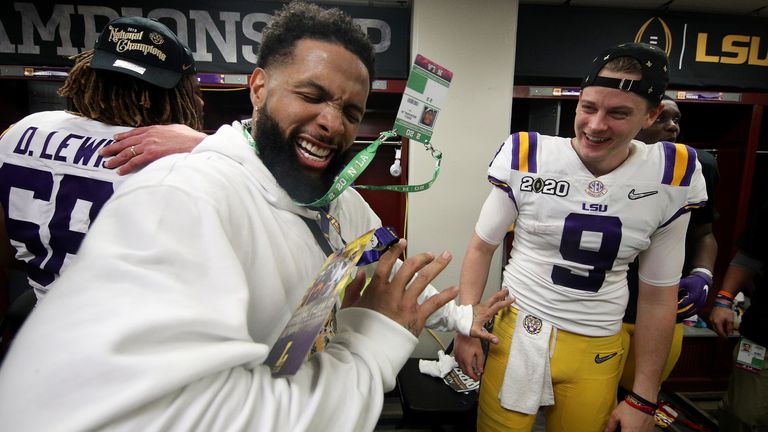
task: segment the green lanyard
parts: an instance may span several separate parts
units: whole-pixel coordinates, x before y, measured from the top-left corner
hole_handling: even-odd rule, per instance
[[[258,157],[259,154],[259,150],[256,142],[252,135],[251,131],[252,127],[252,120],[242,120],[240,123],[242,127],[242,131],[249,145],[255,152]]]
[[[384,190],[400,192],[418,192],[426,190],[430,188],[436,180],[439,175],[442,157],[442,153],[431,145],[431,143],[425,143],[425,149],[430,152],[435,162],[435,166],[432,179],[428,182],[417,185],[355,185],[354,187],[359,189],[374,190]]]
[[[357,179],[373,160],[378,148],[384,140],[397,135],[394,130],[382,132],[379,137],[364,149],[355,155],[336,178],[327,193],[316,201],[309,203],[301,203],[294,201],[294,203],[300,206],[320,208],[327,205],[336,198]],[[430,143],[425,143],[425,149],[430,152],[435,161],[435,169],[431,181],[418,185],[355,185],[356,188],[372,190],[386,190],[400,192],[417,192],[429,189],[436,180],[439,175],[442,157],[442,153],[434,148]],[[258,146],[250,132],[250,125],[243,121],[243,134],[258,156]]]
[[[380,136],[364,149],[355,155],[340,173],[335,178],[332,185],[328,191],[324,196],[313,202],[309,203],[301,203],[295,202],[298,206],[321,207],[325,206],[335,199],[359,177],[372,161],[378,148],[384,140],[396,136],[395,131],[383,131]]]

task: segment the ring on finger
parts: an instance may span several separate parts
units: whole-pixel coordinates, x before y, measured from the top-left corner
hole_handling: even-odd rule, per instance
[[[135,146],[131,146],[130,149],[131,152],[133,157],[136,157],[137,155],[136,151],[135,150]]]

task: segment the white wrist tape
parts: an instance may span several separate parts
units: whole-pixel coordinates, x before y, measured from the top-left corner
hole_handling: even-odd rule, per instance
[[[712,271],[706,268],[702,267],[698,267],[693,269],[692,269],[690,273],[688,274],[692,274],[698,272],[699,272],[703,273],[707,275],[711,278],[713,278],[713,274]]]

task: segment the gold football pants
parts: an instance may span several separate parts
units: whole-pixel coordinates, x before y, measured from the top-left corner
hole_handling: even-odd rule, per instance
[[[623,353],[621,337],[622,333],[607,337],[589,337],[558,330],[554,339],[554,353],[550,362],[555,404],[546,410],[547,422],[546,430],[551,432],[564,431],[573,432],[602,431],[616,403],[616,394],[621,371]],[[507,360],[518,311],[510,308],[497,314],[493,331],[499,338],[499,344],[491,345],[481,381],[477,425],[479,431],[531,431],[537,415],[529,415],[507,410],[500,405],[499,394],[507,365]],[[531,359],[528,361],[544,361],[544,359]],[[518,391],[529,391],[525,387]]]

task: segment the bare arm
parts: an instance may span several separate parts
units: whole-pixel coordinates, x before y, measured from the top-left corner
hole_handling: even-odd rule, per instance
[[[461,270],[459,296],[461,304],[478,304],[486,284],[491,261],[497,245],[492,245],[484,241],[475,233],[470,241]],[[481,374],[483,361],[482,350],[479,340],[457,334],[454,343],[454,355],[460,367],[466,374],[474,379],[478,379],[478,374]]]
[[[656,286],[640,281],[639,286],[637,317],[634,336],[633,348],[636,358],[636,365],[635,377],[632,391],[641,397],[651,402],[656,403],[662,371],[668,355],[674,331],[678,285],[664,287]],[[652,431],[654,422],[653,417],[634,408],[622,401],[614,410],[605,431],[613,431],[620,423],[622,431]]]
[[[751,268],[731,263],[728,268],[722,283],[722,290],[732,295],[733,297],[741,291],[752,281],[756,273]],[[734,324],[734,313],[731,308],[713,307],[710,313],[710,322],[713,328],[719,336],[726,338],[733,332]]]
[[[664,287],[654,286],[640,281],[638,301],[638,309],[635,333],[634,337],[637,368],[636,369],[633,391],[651,402],[656,400],[662,371],[668,355],[674,329],[678,285]]]
[[[685,239],[690,215],[685,214],[655,232],[651,237],[651,246],[640,254],[639,287],[633,349],[635,353],[636,367],[632,391],[643,399],[655,403],[657,399],[661,376],[671,345],[677,310],[677,297],[679,285],[673,281],[679,276],[683,264]],[[619,425],[623,432],[634,431],[651,432],[654,423],[653,417],[633,407],[622,401],[614,410],[605,428],[606,432],[613,431]]]
[[[680,280],[680,292],[678,306],[678,318],[688,318],[698,313],[706,304],[712,283],[714,267],[718,249],[717,242],[712,231],[712,223],[697,224],[690,223],[687,231],[686,244],[686,263],[685,267],[690,273]]]
[[[451,256],[447,251],[436,258],[430,253],[423,253],[405,260],[390,282],[389,279],[391,271],[397,261],[397,257],[404,252],[406,241],[401,240],[384,254],[380,260],[370,284],[362,295],[360,294],[365,280],[364,272],[360,272],[351,286],[350,299],[345,298],[345,305],[372,309],[386,316],[406,328],[415,336],[419,336],[428,317],[456,296],[457,289],[453,287],[432,296],[421,304],[417,302],[418,297],[427,286],[447,265],[451,261]]]
[[[207,135],[184,125],[173,124],[141,127],[115,135],[115,141],[101,150],[100,155],[104,157],[112,157],[105,164],[106,168],[117,169],[119,176],[131,173],[162,157],[173,154],[191,152]]]
[[[712,229],[712,223],[700,224],[691,223],[689,227],[687,236],[686,259],[686,267],[691,269],[701,267],[712,271],[714,268],[718,250],[718,245]]]

